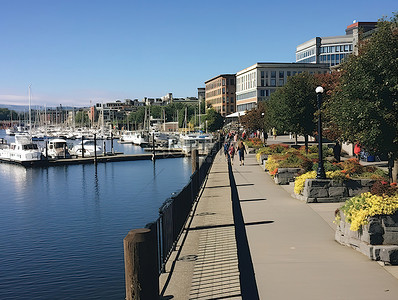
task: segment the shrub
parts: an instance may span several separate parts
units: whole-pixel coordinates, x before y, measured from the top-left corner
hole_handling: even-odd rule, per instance
[[[376,181],[373,185],[370,192],[374,195],[385,196],[392,196],[397,194],[398,190],[396,184],[394,184],[394,183],[390,185],[388,182],[384,181]]]
[[[325,172],[328,171],[332,171],[341,170],[341,168],[335,163],[330,162],[328,161],[324,161],[324,166]],[[312,170],[316,171],[318,168],[318,162],[317,162],[313,164]]]
[[[246,146],[250,148],[253,148],[258,149],[264,146],[263,142],[260,140],[262,139],[256,138],[249,138],[249,139],[245,141]]]

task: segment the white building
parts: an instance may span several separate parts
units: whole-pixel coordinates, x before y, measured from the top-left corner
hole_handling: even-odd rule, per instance
[[[354,23],[348,26],[346,30],[346,35],[326,37],[316,37],[297,46],[296,51],[296,62],[305,63],[324,63],[332,66],[340,64],[345,57],[352,53],[357,54],[357,48],[360,34],[367,35],[371,34],[375,30],[377,23],[375,22],[358,22],[354,21]]]
[[[256,107],[258,102],[266,100],[277,88],[282,86],[287,82],[287,78],[303,72],[307,72],[311,74],[321,74],[329,72],[329,67],[324,64],[298,63],[257,63],[236,73],[236,99],[237,111],[245,111]]]

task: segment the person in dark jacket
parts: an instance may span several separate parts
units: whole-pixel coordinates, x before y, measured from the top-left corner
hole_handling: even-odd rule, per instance
[[[334,144],[333,151],[334,157],[337,162],[340,162],[341,150],[341,144],[340,146],[339,141],[336,141],[335,146]]]

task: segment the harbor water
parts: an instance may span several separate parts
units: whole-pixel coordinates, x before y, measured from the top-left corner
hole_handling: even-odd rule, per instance
[[[189,158],[176,158],[153,161],[137,161],[104,163],[96,165],[77,165],[41,168],[28,168],[0,162],[0,299],[125,299],[123,248],[123,239],[129,230],[142,227],[157,218],[159,206],[173,193],[178,192],[188,182],[191,171],[191,164]],[[114,142],[115,150],[128,154],[144,152],[139,146],[123,145]],[[0,136],[7,138],[1,129]]]

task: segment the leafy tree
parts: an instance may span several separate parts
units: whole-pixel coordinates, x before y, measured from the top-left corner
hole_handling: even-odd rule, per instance
[[[134,129],[138,129],[138,127],[141,123],[141,127],[143,127],[142,124],[144,123],[145,117],[145,107],[139,107],[137,110],[137,111],[130,113],[128,117],[128,122],[129,122],[134,125],[133,126]]]
[[[83,111],[79,111],[76,113],[75,120],[76,124],[83,125],[81,126],[86,126],[90,125],[90,120],[87,112]]]
[[[12,120],[10,119],[16,120],[18,118],[18,114],[14,111],[7,108],[0,108],[0,120]],[[11,117],[12,114],[12,118]]]
[[[266,111],[265,108],[266,106],[264,102],[259,102],[257,107],[251,110],[241,117],[240,118],[240,124],[250,132],[254,132],[258,130],[265,131],[266,131],[266,128],[264,120]]]
[[[224,119],[223,119],[222,115],[215,110],[211,108],[212,109],[208,109],[206,114],[203,119],[203,123],[207,121],[207,127],[208,131],[213,132],[214,132],[222,128],[224,123]]]
[[[314,120],[314,115],[317,109],[316,104],[316,96],[315,89],[317,85],[313,75],[307,73],[303,73],[289,78],[287,83],[272,94],[267,104],[267,109],[266,122],[269,127],[275,127],[278,131],[287,132],[304,135],[306,149],[308,149],[308,135],[313,134],[316,129],[316,123]]]
[[[324,88],[323,99],[323,109],[322,113],[323,113],[322,117],[323,123],[322,121],[323,127],[323,136],[331,140],[337,140],[341,138],[342,134],[341,130],[332,119],[329,112],[328,107],[328,102],[332,101],[332,97],[334,93],[339,87],[340,83],[341,71],[333,71],[330,73],[320,74],[314,75],[317,82],[317,86],[321,86]]]
[[[397,158],[398,144],[397,134],[398,130],[398,25],[398,15],[397,14],[389,21],[383,19],[378,22],[377,30],[370,39],[360,44],[358,56],[351,56],[349,60],[342,64],[341,83],[332,99],[328,104],[328,111],[332,120],[341,130],[344,139],[353,142],[359,142],[368,152],[389,154],[391,159]]]

